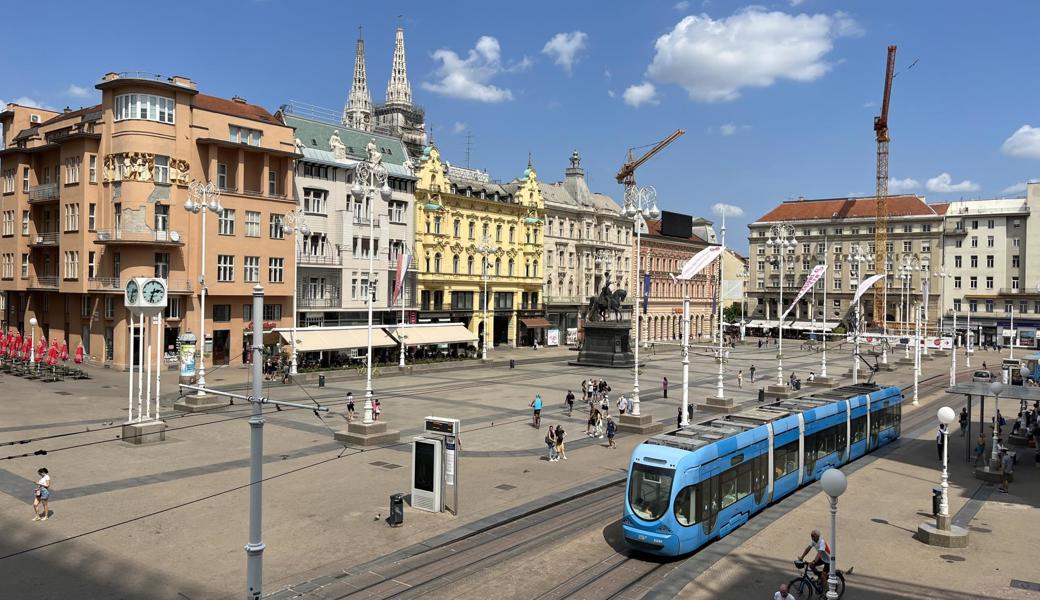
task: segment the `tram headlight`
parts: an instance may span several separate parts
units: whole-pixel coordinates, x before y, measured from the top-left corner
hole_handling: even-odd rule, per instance
[[[622,520],[622,524],[631,526],[633,523],[631,519],[628,515],[625,515]]]
[[[660,524],[655,530],[656,532],[664,534],[671,534],[671,531],[669,527],[665,524]]]

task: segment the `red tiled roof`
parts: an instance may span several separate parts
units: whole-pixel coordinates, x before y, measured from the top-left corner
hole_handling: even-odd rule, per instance
[[[44,126],[67,119],[76,118],[88,113],[95,112],[101,110],[101,105],[100,104],[89,107],[81,108],[77,110],[59,114],[43,122],[40,126]]]
[[[194,104],[196,108],[276,125],[284,125],[264,108],[259,106],[207,95],[199,93],[194,98]]]
[[[876,216],[876,197],[863,197],[861,198],[852,198],[785,201],[781,204],[760,218],[756,222],[811,220],[822,219],[869,218]],[[922,198],[915,195],[888,196],[887,202],[889,217],[916,216],[935,216],[940,214]]]
[[[930,205],[936,213],[941,215],[945,215],[948,210],[950,206],[950,203],[934,203]]]

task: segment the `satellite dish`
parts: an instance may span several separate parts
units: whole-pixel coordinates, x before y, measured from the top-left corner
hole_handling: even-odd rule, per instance
[[[180,236],[178,232],[174,231],[171,231],[169,235],[171,240],[174,242],[179,242],[179,240]]]

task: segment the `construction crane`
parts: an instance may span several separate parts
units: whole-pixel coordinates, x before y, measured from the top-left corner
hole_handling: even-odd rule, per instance
[[[876,197],[875,254],[876,262],[881,273],[886,273],[881,286],[874,289],[874,319],[882,331],[886,331],[887,311],[885,299],[885,290],[887,286],[888,242],[888,204],[889,154],[889,136],[888,117],[892,85],[894,77],[896,46],[891,44],[887,49],[887,62],[883,98],[880,115],[874,118],[874,127],[877,148],[876,171]]]
[[[627,203],[630,190],[635,187],[635,173],[636,169],[647,161],[686,132],[682,129],[678,129],[665,139],[653,145],[651,149],[637,159],[634,155],[634,150],[639,148],[629,148],[626,161],[617,172],[616,179],[619,184],[623,184],[625,188],[625,198]]]

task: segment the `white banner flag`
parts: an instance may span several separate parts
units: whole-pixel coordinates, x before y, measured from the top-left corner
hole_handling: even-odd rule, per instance
[[[798,302],[823,276],[827,268],[827,264],[822,264],[814,267],[806,279],[805,283],[791,304],[781,316],[779,320],[781,323]]]
[[[929,316],[928,313],[928,299],[930,292],[930,279],[926,277],[922,277],[923,281],[924,313],[924,317],[925,325],[928,321]],[[929,272],[925,271],[925,275]]]
[[[689,280],[695,276],[721,254],[722,250],[722,246],[709,246],[700,251],[684,264],[678,279],[683,280]]]
[[[875,283],[884,277],[884,274],[878,274],[872,276],[861,282],[856,291],[852,303],[854,305],[858,302],[861,296]]]

